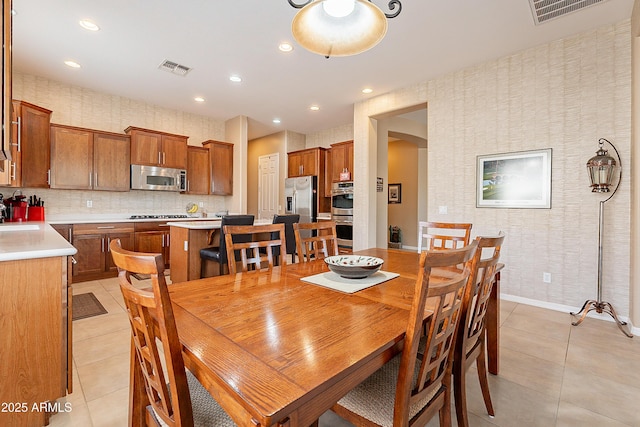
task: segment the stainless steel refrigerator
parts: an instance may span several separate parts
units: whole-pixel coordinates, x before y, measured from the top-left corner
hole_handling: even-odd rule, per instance
[[[301,177],[289,178],[285,179],[285,214],[299,214],[301,223],[317,221],[317,176],[303,176]]]

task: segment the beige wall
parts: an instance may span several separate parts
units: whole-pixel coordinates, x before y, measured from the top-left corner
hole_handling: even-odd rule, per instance
[[[417,247],[418,178],[418,148],[416,144],[410,142],[399,140],[388,142],[388,184],[401,183],[401,204],[388,204],[388,225],[400,226],[403,246]],[[389,193],[384,193],[386,197]]]
[[[471,220],[474,235],[506,231],[507,237],[502,258],[507,266],[503,275],[503,293],[545,303],[579,308],[585,300],[596,297],[598,196],[589,192],[585,163],[595,153],[598,138],[605,137],[617,145],[624,163],[629,164],[631,140],[631,74],[630,19],[619,23],[540,46],[399,90],[355,105],[354,121],[356,196],[354,214],[354,247],[358,249],[376,244],[376,236],[368,233],[378,225],[375,186],[377,155],[376,121],[370,118],[414,105],[428,103],[428,159],[429,219],[444,221]],[[539,148],[553,148],[552,209],[480,209],[475,207],[475,164],[477,155],[526,150]],[[616,198],[606,206],[606,230],[604,266],[604,296],[624,317],[630,313],[630,176],[626,173]],[[542,283],[542,272],[551,272],[552,284]],[[439,215],[439,205],[448,205],[448,215]]]
[[[633,213],[631,239],[632,244],[631,267],[631,296],[632,300],[631,319],[634,325],[640,325],[640,202],[640,175],[638,171],[640,167],[640,0],[635,0],[632,16],[632,79],[633,85],[632,102],[632,139],[631,150],[632,156],[631,161],[632,197],[631,209]]]
[[[160,107],[124,97],[106,94],[49,80],[44,78],[15,72],[13,79],[13,98],[26,101],[52,110],[52,122],[62,124],[120,133],[128,126],[135,126],[189,136],[188,144],[198,146],[206,139],[225,140],[225,122],[209,118]],[[25,194],[38,194],[45,202],[47,216],[77,217],[81,215],[165,213],[183,213],[188,202],[203,202],[207,211],[214,212],[232,208],[228,197],[212,196],[191,196],[168,192],[135,191],[119,193],[99,191],[34,189],[22,189]],[[0,188],[0,192],[6,195],[11,194],[16,189]],[[92,200],[93,208],[86,208],[86,200]]]

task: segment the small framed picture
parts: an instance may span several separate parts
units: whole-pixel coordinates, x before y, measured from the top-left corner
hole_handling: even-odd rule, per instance
[[[401,202],[401,185],[402,184],[399,183],[395,184],[389,184],[388,189],[388,203],[391,204],[400,204]]]

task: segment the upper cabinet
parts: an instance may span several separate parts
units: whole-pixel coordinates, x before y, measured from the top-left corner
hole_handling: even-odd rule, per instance
[[[130,136],[61,125],[51,124],[51,188],[121,191],[129,191],[130,183]]]
[[[4,185],[15,187],[48,188],[50,183],[50,137],[49,130],[51,111],[23,101],[13,101],[10,149],[11,159],[7,165],[8,181]]]
[[[312,175],[318,176],[324,173],[324,153],[326,149],[318,147],[314,148],[296,151],[288,153],[288,177],[294,177]]]
[[[183,169],[187,169],[187,136],[177,135],[156,131],[133,127],[129,127],[124,131],[131,136],[131,164],[157,166]]]
[[[200,194],[205,195],[209,194],[210,178],[209,155],[209,149],[201,147],[188,146],[187,185],[187,194]]]
[[[331,144],[331,182],[341,181],[340,176],[341,173],[346,171],[350,174],[350,178],[346,180],[353,180],[353,163],[354,165],[353,156],[354,150],[353,145],[353,141],[346,141],[341,143]]]
[[[203,147],[207,148],[209,151],[210,166],[211,174],[210,194],[219,195],[233,195],[233,152],[234,146],[232,143],[210,140],[202,142]]]

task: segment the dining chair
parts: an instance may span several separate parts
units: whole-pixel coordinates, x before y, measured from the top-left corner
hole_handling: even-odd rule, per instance
[[[273,218],[273,224],[279,224],[281,223],[285,225],[286,255],[291,255],[291,262],[295,264],[296,254],[296,244],[295,235],[293,227],[293,224],[299,222],[300,214],[280,215],[275,214]]]
[[[207,265],[210,260],[218,263],[219,271],[219,275],[225,274],[224,270],[227,265],[227,261],[226,240],[224,234],[224,227],[227,225],[252,225],[254,221],[254,215],[226,215],[222,217],[220,230],[213,230],[210,236],[210,240],[217,232],[219,235],[219,242],[218,246],[204,248],[200,250],[201,264],[201,277],[203,278],[211,275],[207,269]],[[242,241],[246,237],[240,236],[236,237]],[[213,244],[213,242],[209,240],[209,244]]]
[[[466,291],[467,293],[463,301],[461,318],[466,320],[458,324],[458,335],[453,366],[454,396],[458,426],[469,427],[469,422],[466,401],[466,372],[471,364],[475,361],[484,402],[489,415],[494,417],[495,413],[491,400],[487,374],[486,351],[486,317],[488,302],[490,296],[502,245],[505,237],[504,233],[500,233],[497,237],[476,237],[477,249],[480,258],[476,266],[475,277]]]
[[[123,296],[132,332],[130,382],[136,377],[143,381],[149,404],[145,409],[146,425],[166,425],[171,427],[215,425],[225,427],[235,426],[232,420],[193,375],[185,369],[181,345],[176,326],[171,302],[164,274],[164,261],[161,254],[133,252],[123,249],[119,239],[115,239],[109,244],[114,263],[118,270],[120,289]],[[132,285],[130,277],[133,273],[150,275],[152,291],[138,289]],[[163,361],[167,370],[163,370]]]
[[[472,278],[471,272],[475,269],[477,241],[462,248],[445,251],[423,251],[420,256],[420,264],[406,331],[402,352],[348,393],[331,408],[337,414],[358,427],[387,426],[401,427],[412,426],[424,426],[438,412],[441,426],[451,426],[451,363],[455,342],[457,322],[461,320],[461,308],[466,286]],[[452,270],[445,281],[439,280],[432,286],[430,281],[433,268],[446,268]],[[425,306],[433,311],[427,321],[427,336],[423,337]],[[458,265],[464,265],[463,270],[457,270]]]
[[[297,223],[293,225],[299,262],[306,262],[315,259],[320,259],[334,255],[338,255],[338,248],[336,226],[335,221],[319,221],[321,222],[303,223]]]
[[[281,265],[282,249],[286,247],[285,240],[285,224],[273,224],[242,226],[234,226],[228,225],[224,226],[229,274],[236,274],[237,270],[238,257],[242,265],[242,273],[251,270],[261,271],[265,262],[267,263],[267,269],[271,270],[276,265]]]
[[[418,253],[422,252],[423,248],[423,240],[427,238],[427,244],[424,249],[431,250],[437,250],[459,248],[468,245],[470,241],[470,232],[472,227],[472,223],[456,223],[434,222],[419,221],[418,226]]]

